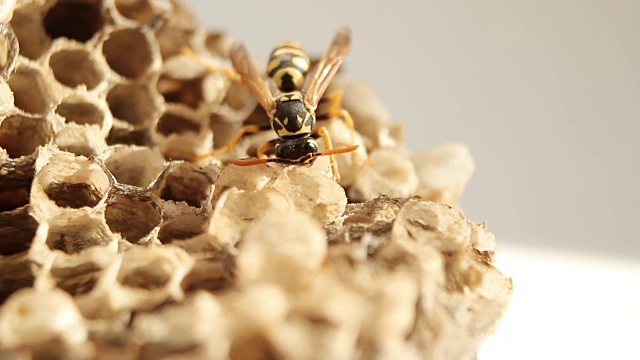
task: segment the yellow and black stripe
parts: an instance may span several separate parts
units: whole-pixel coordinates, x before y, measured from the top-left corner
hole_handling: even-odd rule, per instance
[[[310,61],[308,56],[297,42],[291,41],[286,41],[278,44],[271,54],[267,69],[268,76],[273,79],[279,90],[283,92],[290,92],[300,90],[304,84],[305,78],[310,66]]]

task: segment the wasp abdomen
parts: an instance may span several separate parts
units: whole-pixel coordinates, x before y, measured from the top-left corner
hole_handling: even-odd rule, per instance
[[[287,41],[279,44],[271,54],[267,69],[268,76],[273,79],[279,90],[285,92],[289,92],[301,89],[304,83],[305,77],[309,69],[310,61],[307,55],[297,42]]]

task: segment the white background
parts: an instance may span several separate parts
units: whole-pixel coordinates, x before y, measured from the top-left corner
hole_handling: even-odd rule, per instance
[[[445,142],[461,142],[469,145],[477,164],[477,170],[462,199],[463,208],[474,221],[487,221],[498,239],[547,245],[596,253],[607,252],[640,258],[640,238],[634,225],[639,214],[640,182],[640,0],[539,0],[359,1],[339,0],[220,1],[189,0],[200,20],[212,29],[222,29],[245,42],[254,58],[265,61],[274,45],[284,39],[296,39],[312,54],[322,55],[338,27],[348,25],[353,29],[353,50],[344,64],[347,71],[367,80],[388,106],[396,121],[406,123],[407,146],[414,151],[427,150]]]
[[[284,39],[297,39],[310,54],[322,55],[338,27],[348,24],[353,30],[353,50],[343,65],[349,73],[365,78],[391,110],[395,120],[406,124],[407,147],[413,151],[424,151],[449,141],[468,144],[478,167],[461,201],[469,219],[488,222],[503,249],[497,253],[506,274],[513,276],[516,289],[513,305],[500,331],[484,348],[481,359],[523,359],[513,354],[530,354],[530,359],[601,358],[639,358],[640,336],[640,237],[637,224],[640,206],[640,123],[640,0],[533,0],[366,1],[332,0],[227,1],[189,0],[199,19],[212,29],[224,30],[246,43],[251,55],[264,62],[275,44]]]

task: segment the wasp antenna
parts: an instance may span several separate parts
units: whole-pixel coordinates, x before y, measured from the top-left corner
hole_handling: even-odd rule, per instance
[[[356,150],[359,146],[358,144],[344,148],[334,149],[316,153],[313,154],[314,157],[331,155],[340,154],[351,152]]]
[[[250,166],[254,165],[265,164],[271,162],[275,162],[278,160],[274,158],[266,159],[252,159],[248,158],[250,159],[244,159],[234,160],[230,162],[233,164],[239,166]]]

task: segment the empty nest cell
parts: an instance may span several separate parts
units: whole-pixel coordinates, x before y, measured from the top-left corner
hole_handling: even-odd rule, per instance
[[[182,201],[193,207],[199,208],[203,202],[209,197],[211,190],[211,186],[213,182],[205,172],[196,165],[189,163],[182,163],[172,167],[166,173],[161,182],[159,190],[160,196],[163,200],[169,200],[178,202]]]
[[[143,253],[142,251],[132,252],[131,251],[126,254],[117,277],[118,282],[123,285],[128,287],[145,289],[150,290],[161,288],[167,285],[172,276],[174,270],[176,266],[170,259],[157,253],[156,254],[149,252]]]
[[[203,85],[203,77],[199,77],[192,79],[181,80],[166,75],[162,75],[157,82],[157,88],[164,98],[166,102],[173,103],[180,103],[195,109],[203,102],[203,93],[202,89]]]
[[[121,83],[114,86],[108,93],[106,99],[112,114],[116,118],[127,122],[138,129],[147,127],[153,122],[157,112],[157,107],[151,90],[144,85],[131,83]]]
[[[112,32],[109,37],[103,44],[103,53],[108,64],[114,71],[122,76],[129,78],[137,78],[145,74],[147,70],[153,61],[153,54],[151,46],[147,38],[139,29],[133,28],[129,29],[122,29]]]
[[[11,23],[13,29],[20,44],[20,54],[30,59],[36,59],[46,52],[52,42],[46,33],[42,24],[43,20],[38,9],[39,5],[34,3],[28,3],[15,10]]]
[[[55,203],[59,207],[78,209],[84,207],[93,207],[97,205],[108,190],[109,186],[109,181],[107,176],[99,166],[92,161],[82,157],[77,157],[64,152],[59,155],[55,155],[50,162],[41,169],[36,176],[36,180],[43,190],[47,197]]]
[[[158,233],[158,239],[164,244],[169,243],[174,240],[182,240],[191,238],[200,234],[204,231],[204,226],[207,220],[207,219],[204,215],[196,214],[182,214],[168,221],[164,222]]]
[[[47,144],[53,137],[54,133],[50,122],[43,118],[20,115],[14,115],[5,119],[0,126],[0,145],[6,150],[10,157],[15,158],[31,154],[40,146]]]
[[[84,85],[89,90],[93,89],[103,81],[104,75],[88,50],[80,49],[63,49],[51,55],[49,60],[49,64],[57,81],[66,86],[73,88]]]
[[[55,281],[57,286],[73,296],[85,294],[91,291],[95,286],[102,274],[102,268],[91,262],[89,262],[81,265],[70,268],[53,268],[51,272]]]
[[[137,147],[118,146],[113,148],[113,151],[104,162],[105,165],[116,179],[119,183],[141,187],[148,186],[161,174],[165,167],[164,166],[165,158],[159,153],[149,148]]]
[[[172,134],[180,134],[188,132],[198,133],[200,129],[200,125],[192,121],[192,120],[173,111],[167,111],[162,114],[156,126],[156,131],[166,137]]]
[[[60,0],[51,7],[46,13],[43,20],[44,28],[47,34],[53,39],[63,37],[81,42],[85,42],[93,37],[105,24],[105,19],[103,15],[101,1],[97,0]]]
[[[107,224],[113,233],[119,233],[128,241],[132,243],[138,243],[146,236],[157,226],[161,223],[162,218],[161,213],[156,204],[149,200],[138,200],[126,197],[119,197],[110,203],[106,209],[105,216]]]
[[[4,302],[9,296],[19,289],[33,286],[35,278],[35,274],[38,273],[39,266],[27,257],[25,256],[0,258],[0,304]]]
[[[94,246],[103,245],[107,245],[111,241],[113,236],[109,231],[101,219],[84,214],[80,215],[73,213],[67,213],[50,220],[50,224],[46,242],[50,249],[60,250],[68,254],[73,254]]]
[[[14,94],[14,105],[18,108],[28,113],[42,115],[48,112],[53,105],[53,101],[48,91],[46,82],[42,73],[38,68],[22,63],[17,69],[15,73],[9,79],[8,83]]]
[[[154,9],[149,0],[115,0],[115,5],[118,12],[123,16],[129,19],[137,21],[141,23],[146,23],[154,17]]]
[[[36,155],[25,157],[17,159],[0,159],[2,163],[0,174],[0,213],[13,210],[24,206],[29,203],[29,196],[35,172],[35,163]],[[2,127],[0,127],[0,135],[2,133]],[[3,138],[0,136],[0,144]]]
[[[186,292],[190,292],[198,290],[204,290],[214,292],[224,290],[229,288],[233,285],[235,278],[233,257],[227,253],[227,257],[204,259],[200,259],[195,262],[190,272],[186,275],[181,283],[182,289]]]
[[[103,110],[99,108],[97,104],[94,104],[84,98],[76,96],[70,96],[62,101],[56,108],[55,112],[64,118],[67,123],[72,122],[81,125],[96,125],[101,128],[104,126],[105,118],[106,115]]]
[[[15,210],[4,212],[0,212],[0,240],[0,254],[5,256],[12,255],[27,251],[30,247],[38,226],[37,221],[30,215],[28,206],[24,206]]]

